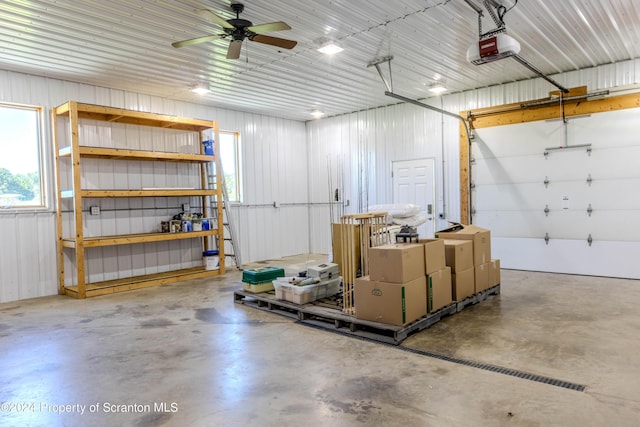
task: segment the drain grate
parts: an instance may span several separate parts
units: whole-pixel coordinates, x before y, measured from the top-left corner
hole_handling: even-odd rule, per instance
[[[581,392],[585,392],[586,386],[579,384],[517,370],[453,357],[429,351],[422,350],[399,346],[360,336],[351,334],[347,332],[323,327],[298,321],[297,323],[313,328],[331,332],[357,339],[383,345],[404,351],[449,362],[480,369],[511,376],[531,381],[538,382],[550,385]]]
[[[398,346],[396,348],[416,354],[434,358],[449,362],[476,368],[528,380],[577,391],[584,392],[587,386],[553,378],[530,373],[522,371],[483,363],[448,356],[428,351],[421,350]]]

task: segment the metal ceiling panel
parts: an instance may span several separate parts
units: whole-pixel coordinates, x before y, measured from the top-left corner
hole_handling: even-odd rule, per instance
[[[464,0],[358,0],[247,0],[241,17],[257,24],[281,20],[292,26],[291,30],[268,34],[299,41],[295,49],[289,50],[244,40],[240,60],[226,60],[227,39],[174,49],[171,42],[220,33],[221,28],[197,15],[196,9],[209,9],[228,20],[235,17],[227,0],[82,0],[4,0],[0,6],[0,69],[10,70],[212,105],[299,120],[308,120],[312,109],[320,109],[330,116],[395,103],[384,95],[385,88],[376,70],[366,65],[377,58],[392,56],[391,75],[394,91],[413,98],[429,97],[428,85],[439,79],[445,82],[450,93],[492,86],[537,77],[534,73],[510,59],[474,67],[466,61],[466,51],[478,38],[478,15]],[[504,17],[508,34],[520,42],[522,57],[546,74],[556,74],[640,57],[640,3],[635,0],[520,0]],[[316,51],[322,37],[330,37],[342,43],[344,51],[330,58]],[[188,90],[199,83],[207,83],[213,91],[201,98]],[[485,12],[483,31],[493,26]],[[381,70],[389,74],[385,63]]]

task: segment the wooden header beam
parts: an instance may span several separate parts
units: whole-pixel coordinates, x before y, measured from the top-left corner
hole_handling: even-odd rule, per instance
[[[550,92],[550,98],[523,103],[517,103],[460,112],[460,116],[466,119],[470,130],[499,126],[562,118],[563,114],[560,104],[560,95],[559,91]],[[568,94],[564,94],[564,117],[566,118],[633,108],[640,108],[640,93],[635,93],[609,97],[601,99],[587,100],[587,86],[572,88]],[[470,177],[469,161],[471,153],[463,123],[460,127],[460,220],[464,222],[471,219],[470,212]],[[550,101],[558,100],[548,104],[526,106],[537,102]]]

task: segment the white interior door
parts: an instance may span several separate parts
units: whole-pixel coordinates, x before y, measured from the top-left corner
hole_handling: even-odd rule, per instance
[[[421,238],[429,238],[434,236],[435,188],[435,162],[433,158],[415,159],[417,160],[395,161],[392,163],[393,183],[393,204],[404,204],[408,203],[417,205],[421,207],[421,214],[427,217],[426,223],[418,227],[418,232]]]

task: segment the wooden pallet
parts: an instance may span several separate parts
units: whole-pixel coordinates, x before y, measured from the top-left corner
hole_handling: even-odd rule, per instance
[[[327,298],[302,305],[276,299],[274,292],[258,293],[253,293],[242,290],[234,291],[234,302],[258,309],[275,313],[292,318],[301,323],[348,335],[356,336],[382,342],[398,345],[411,334],[424,330],[446,317],[461,311],[465,308],[485,300],[490,296],[500,294],[500,284],[469,297],[462,301],[453,303],[433,313],[427,315],[405,326],[398,326],[358,319],[343,312],[341,302],[335,297]]]

